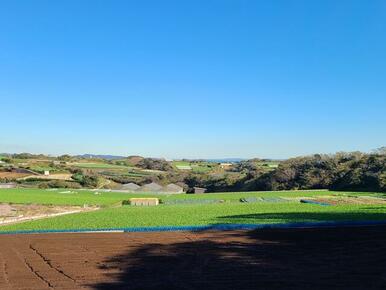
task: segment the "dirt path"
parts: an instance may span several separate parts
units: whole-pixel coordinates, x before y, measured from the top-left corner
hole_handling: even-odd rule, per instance
[[[0,289],[175,289],[366,289],[386,289],[386,226],[360,228],[274,230],[211,232],[112,233],[72,234],[0,235]]]

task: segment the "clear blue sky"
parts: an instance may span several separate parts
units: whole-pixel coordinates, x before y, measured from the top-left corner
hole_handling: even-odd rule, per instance
[[[319,152],[324,153],[359,150],[367,151],[386,144],[386,1],[341,0],[297,1],[217,0],[193,1],[83,1],[2,1],[0,5],[0,89],[1,123],[0,152],[28,152],[57,154],[104,153],[128,155],[133,154],[173,158],[261,157],[282,158]]]

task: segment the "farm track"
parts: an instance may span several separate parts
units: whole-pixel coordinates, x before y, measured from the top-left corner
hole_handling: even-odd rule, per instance
[[[386,287],[386,226],[310,229],[277,229],[250,231],[167,232],[137,233],[47,234],[9,235],[0,236],[0,289],[181,289],[360,289],[381,289]]]
[[[28,221],[31,221],[44,219],[61,216],[67,215],[84,212],[89,212],[98,210],[101,208],[94,207],[96,208],[91,208],[72,210],[68,210],[66,211],[53,213],[36,215],[19,217],[12,217],[5,220],[0,220],[0,227],[3,226],[12,224],[16,224]]]

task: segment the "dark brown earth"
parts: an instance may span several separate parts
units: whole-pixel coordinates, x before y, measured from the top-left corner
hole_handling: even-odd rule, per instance
[[[368,289],[386,289],[386,226],[331,229],[306,229],[209,232],[110,233],[8,235],[0,235],[0,289],[175,289]]]

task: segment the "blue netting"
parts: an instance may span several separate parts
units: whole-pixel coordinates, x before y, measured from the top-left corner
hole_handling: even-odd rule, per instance
[[[332,204],[321,202],[316,201],[312,200],[308,200],[302,199],[299,201],[302,203],[313,204],[323,206],[329,206]]]
[[[168,205],[187,204],[210,204],[221,203],[225,201],[218,199],[183,199],[179,200],[177,199],[175,200],[170,200],[162,201],[162,204]]]
[[[246,198],[240,198],[240,200],[239,201],[243,203],[251,203],[262,202],[262,199],[257,197],[248,197]]]
[[[239,201],[243,203],[255,203],[260,202],[275,203],[288,202],[290,201],[279,197],[248,197],[246,198],[240,198],[240,200]]]
[[[264,202],[280,203],[281,202],[288,202],[290,201],[279,197],[265,197],[263,198],[262,198]]]
[[[152,232],[175,231],[195,231],[218,230],[224,231],[231,230],[245,230],[268,229],[279,229],[302,228],[315,228],[336,227],[359,226],[365,226],[386,225],[386,220],[382,220],[380,221],[346,221],[312,222],[287,223],[267,224],[221,224],[202,226],[173,226],[151,227],[114,228],[86,229],[50,230],[30,230],[8,231],[0,232],[0,234],[25,234],[48,233],[73,233],[96,232],[108,232],[112,231],[135,232]]]

